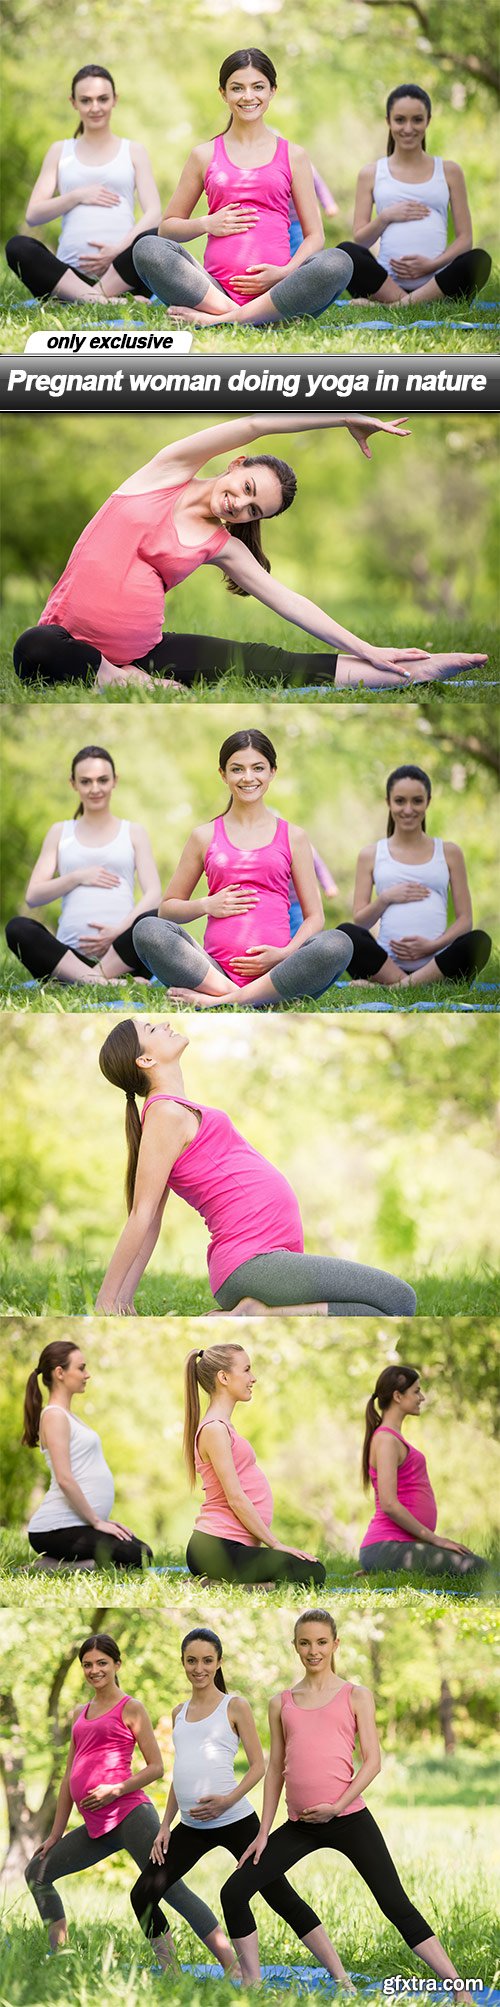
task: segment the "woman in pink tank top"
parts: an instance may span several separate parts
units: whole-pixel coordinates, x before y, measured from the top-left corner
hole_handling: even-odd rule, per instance
[[[302,1859],[326,1848],[342,1853],[355,1868],[383,1912],[407,1944],[441,1978],[458,1979],[457,1971],[428,1923],[405,1892],[381,1832],[362,1795],[382,1767],[373,1696],[367,1687],[341,1680],[336,1673],[337,1628],[329,1612],[315,1608],[304,1613],[295,1624],[294,1643],[305,1674],[296,1686],[272,1697],[269,1709],[271,1745],[259,1835],[249,1843],[237,1870],[224,1885],[221,1896],[226,1925],[240,1961],[244,1985],[260,1979],[258,1939],[250,1903],[255,1893],[264,1893],[276,1876],[285,1875]],[[295,1932],[334,1977],[331,1948],[317,1913],[296,1893],[291,1921]],[[284,1786],[288,1820],[271,1832]],[[355,1744],[359,1740],[361,1761],[355,1769]]]
[[[244,998],[245,1005],[321,996],[349,963],[351,944],[339,930],[323,931],[323,910],[312,847],[304,830],[272,815],[264,800],[276,772],[277,756],[270,739],[257,729],[236,731],[225,740],[219,752],[219,771],[231,793],[225,813],[198,826],[190,836],[160,904],[158,917],[149,915],[133,943],[147,966],[174,996],[200,1008]],[[180,923],[207,918],[203,947]],[[292,940],[290,914],[290,881],[302,912]],[[207,896],[192,897],[204,873],[208,888]]]
[[[332,1315],[343,1313],[414,1315],[415,1293],[407,1284],[385,1272],[355,1262],[305,1254],[300,1211],[295,1193],[283,1174],[243,1138],[226,1113],[185,1095],[180,1061],[189,1039],[163,1021],[126,1020],[113,1027],[99,1053],[99,1065],[106,1079],[125,1094],[128,1155],[126,1194],[129,1217],[101,1286],[95,1307],[106,1313],[134,1309],[134,1294],[158,1239],[169,1189],[186,1200],[204,1219],[210,1235],[207,1259],[212,1293],[222,1310],[282,1308]],[[135,1097],[146,1099],[141,1121]]]
[[[412,1366],[395,1364],[383,1369],[366,1407],[366,1425],[362,1459],[363,1482],[366,1489],[371,1481],[375,1497],[375,1512],[366,1532],[360,1550],[360,1559],[365,1571],[386,1570],[427,1571],[433,1574],[468,1574],[473,1570],[484,1570],[487,1563],[460,1542],[437,1534],[437,1505],[428,1475],[425,1457],[405,1440],[403,1430],[405,1419],[420,1415],[425,1399],[418,1370]]]
[[[268,1583],[285,1580],[322,1586],[326,1580],[323,1564],[301,1550],[285,1546],[272,1530],[273,1500],[268,1480],[257,1464],[254,1451],[246,1439],[238,1435],[231,1420],[236,1402],[251,1400],[255,1380],[248,1355],[240,1344],[216,1345],[189,1353],[185,1368],[185,1406],[184,1451],[191,1486],[200,1477],[204,1496],[187,1549],[187,1562],[192,1574],[214,1580]],[[199,1387],[209,1395],[209,1407],[201,1420]]]
[[[158,1813],[143,1787],[163,1776],[163,1759],[147,1712],[142,1703],[131,1698],[119,1688],[120,1650],[115,1638],[106,1633],[93,1633],[84,1640],[78,1654],[92,1698],[74,1712],[68,1758],[50,1833],[30,1862],[25,1876],[42,1920],[48,1925],[50,1946],[54,1950],[66,1942],[68,1933],[63,1905],[55,1884],[67,1876],[88,1870],[115,1853],[126,1852],[144,1870],[160,1827]],[[179,1880],[169,1891],[169,1904],[194,1930],[226,1968],[234,1964],[232,1950],[212,1911]],[[65,1832],[74,1804],[83,1815],[81,1824]],[[165,1963],[176,1955],[169,1931],[164,1938]],[[142,1753],[143,1766],[132,1774],[132,1764],[136,1748]]]

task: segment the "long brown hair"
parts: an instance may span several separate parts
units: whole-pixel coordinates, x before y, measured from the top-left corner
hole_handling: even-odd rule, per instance
[[[407,1391],[419,1377],[419,1369],[409,1365],[395,1365],[384,1368],[378,1377],[373,1394],[369,1398],[365,1411],[366,1427],[362,1455],[362,1473],[364,1489],[368,1489],[370,1481],[369,1471],[370,1449],[372,1438],[376,1430],[381,1424],[385,1412],[389,1407],[396,1391],[403,1393]]]
[[[183,1444],[183,1451],[192,1488],[194,1487],[196,1476],[194,1449],[196,1434],[200,1422],[201,1412],[198,1388],[202,1388],[210,1397],[215,1392],[218,1372],[229,1369],[233,1354],[245,1350],[238,1342],[211,1346],[205,1350],[193,1350],[186,1359],[184,1376],[185,1390],[185,1414]]]
[[[389,837],[394,833],[395,824],[390,805],[390,797],[394,787],[398,781],[408,778],[417,780],[422,784],[427,796],[427,806],[430,802],[432,791],[430,776],[416,764],[402,765],[389,774],[386,784],[386,800],[388,805],[387,836]],[[422,822],[422,830],[426,832],[426,816],[424,815]]]
[[[43,1403],[39,1382],[39,1375],[49,1393],[57,1366],[66,1369],[71,1354],[80,1347],[73,1341],[51,1341],[42,1350],[37,1367],[30,1373],[26,1386],[24,1401],[24,1422],[22,1443],[30,1447],[38,1446],[39,1439],[39,1429]]]
[[[289,464],[273,455],[246,456],[242,465],[249,467],[261,465],[269,467],[276,475],[280,483],[282,499],[280,505],[272,514],[278,515],[291,506],[295,498],[297,487],[297,479],[294,471]],[[269,573],[271,569],[270,562],[262,548],[260,519],[256,519],[230,527],[230,534],[244,543],[258,563]],[[236,582],[226,578],[226,584],[229,591],[239,596],[249,596],[248,591]]]
[[[141,1049],[136,1026],[131,1018],[116,1025],[108,1035],[99,1053],[99,1065],[105,1078],[123,1091],[126,1097],[125,1128],[128,1155],[125,1182],[125,1190],[128,1214],[132,1210],[139,1152],[142,1136],[141,1122],[135,1096],[147,1098],[151,1084],[148,1075],[136,1065]]]
[[[390,92],[386,102],[386,116],[388,120],[393,105],[399,98],[408,96],[416,99],[424,105],[430,122],[432,111],[432,106],[430,96],[422,87],[412,84],[405,84],[395,88]],[[387,154],[389,158],[395,151],[395,142],[392,134],[389,130],[387,145]],[[424,131],[422,139],[422,150],[426,151],[426,136]]]
[[[86,758],[101,759],[105,761],[110,765],[114,778],[116,778],[116,773],[114,761],[110,753],[100,746],[92,745],[83,748],[73,757],[71,765],[71,780],[74,781],[78,765]],[[83,803],[80,802],[74,814],[74,820],[83,816]]]
[[[79,1659],[82,1664],[85,1656],[90,1650],[96,1649],[112,1659],[115,1665],[115,1684],[118,1688],[120,1684],[116,1668],[121,1660],[120,1648],[110,1634],[102,1633],[94,1633],[85,1639],[78,1653]]]

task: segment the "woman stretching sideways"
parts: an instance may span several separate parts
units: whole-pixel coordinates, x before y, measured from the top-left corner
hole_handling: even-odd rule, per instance
[[[45,1566],[73,1563],[78,1567],[95,1564],[139,1569],[153,1558],[151,1548],[120,1523],[111,1518],[114,1496],[113,1476],[105,1460],[99,1435],[71,1413],[73,1399],[84,1393],[90,1376],[79,1346],[68,1340],[55,1340],[43,1348],[38,1364],[30,1374],[25,1392],[23,1442],[31,1448],[40,1447],[50,1475],[50,1488],[29,1522],[28,1537],[35,1554],[45,1557]],[[49,1400],[43,1409],[39,1378],[48,1391]]]
[[[102,1073],[126,1098],[126,1136],[128,1151],[126,1194],[129,1216],[101,1286],[96,1307],[107,1314],[133,1310],[135,1290],[157,1244],[169,1189],[185,1199],[204,1219],[211,1235],[207,1258],[212,1294],[223,1311],[273,1309],[315,1310],[317,1315],[414,1315],[416,1299],[412,1287],[384,1271],[341,1259],[306,1254],[297,1198],[286,1178],[241,1136],[225,1111],[209,1107],[185,1094],[180,1062],[189,1040],[162,1019],[146,1023],[129,1019],[112,1028],[98,1056]],[[135,1096],[146,1100],[141,1121]]]
[[[377,1823],[366,1806],[362,1794],[382,1767],[372,1693],[365,1687],[340,1678],[336,1672],[337,1628],[329,1613],[318,1609],[305,1612],[295,1624],[294,1641],[304,1675],[297,1685],[273,1697],[270,1704],[271,1753],[265,1783],[260,1835],[249,1843],[237,1869],[220,1892],[228,1933],[238,1951],[244,1983],[253,1984],[260,1979],[258,1940],[250,1902],[255,1893],[267,1894],[269,1883],[309,1855],[328,1848],[351,1861],[380,1908],[410,1948],[442,1979],[455,1980],[454,1996],[473,2004],[441,1943],[406,1894]],[[304,1899],[294,1892],[293,1932],[314,1949],[312,1934],[321,1921]],[[288,1820],[271,1834],[284,1784],[286,1795]],[[334,1966],[323,1949],[322,1961],[335,1978]],[[355,1771],[355,1745],[359,1738],[361,1765]]]
[[[221,1344],[189,1353],[185,1369],[185,1406],[184,1453],[191,1485],[199,1475],[203,1489],[203,1500],[187,1550],[186,1561],[192,1574],[207,1577],[209,1581],[224,1580],[254,1584],[286,1580],[323,1586],[325,1579],[324,1565],[303,1551],[285,1546],[272,1531],[273,1501],[270,1486],[248,1442],[236,1432],[231,1419],[237,1401],[250,1401],[255,1381],[248,1355],[240,1344]],[[201,1420],[199,1393],[200,1386],[209,1394],[209,1407]]]
[[[314,602],[269,577],[270,566],[261,543],[261,519],[280,514],[294,502],[297,484],[293,468],[273,455],[239,452],[263,436],[262,416],[246,416],[211,426],[164,448],[115,490],[84,530],[36,625],[16,640],[13,659],[20,680],[58,683],[86,677],[92,670],[98,688],[134,684],[152,688],[154,677],[173,689],[172,672],[188,687],[201,675],[211,682],[239,661],[246,672],[335,680],[338,687],[366,682],[370,687],[400,687],[406,678],[423,682],[449,676],[485,657],[454,655],[429,656],[422,651],[373,648],[325,614]],[[258,643],[243,644],[206,636],[163,634],[164,595],[206,563],[221,569],[232,592],[254,596],[270,609],[323,642],[330,653],[297,655]],[[288,414],[271,419],[271,432],[282,435],[346,426],[367,459],[372,458],[368,441],[374,431],[405,437],[399,420],[389,424],[357,414],[346,419],[330,415]],[[201,470],[216,456],[232,455],[223,473],[205,476]]]
[[[371,1481],[375,1497],[375,1512],[361,1545],[360,1560],[365,1570],[384,1569],[424,1570],[437,1574],[467,1574],[486,1568],[486,1561],[457,1541],[437,1534],[437,1505],[428,1475],[425,1457],[406,1442],[403,1432],[405,1420],[420,1415],[425,1400],[417,1368],[396,1364],[382,1370],[366,1408],[366,1426],[362,1460],[363,1483],[366,1489]]]
[[[389,775],[386,786],[388,816],[386,837],[362,849],[358,859],[354,896],[354,923],[341,923],[338,931],[348,934],[354,948],[348,971],[351,978],[378,982],[385,986],[415,986],[443,981],[472,981],[489,959],[493,942],[485,931],[472,928],[472,909],[464,855],[456,843],[427,834],[426,815],[431,798],[431,781],[427,773],[416,765],[401,765]],[[448,926],[448,899],[451,892],[455,916]],[[377,940],[369,929],[379,922]]]
[[[354,240],[339,247],[352,258],[353,271],[346,288],[353,297],[375,298],[387,304],[411,305],[472,296],[486,284],[491,270],[491,257],[482,249],[472,249],[472,226],[463,171],[455,162],[426,156],[426,138],[432,110],[429,94],[417,84],[403,84],[390,92],[385,109],[388,132],[387,155],[364,168],[359,176],[355,202]],[[454,234],[448,245],[448,213],[451,208]],[[369,249],[379,238],[378,257]]]

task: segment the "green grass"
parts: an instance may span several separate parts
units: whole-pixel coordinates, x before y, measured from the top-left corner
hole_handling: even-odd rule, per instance
[[[280,701],[288,703],[398,704],[417,703],[423,687],[426,701],[438,705],[452,694],[460,700],[462,687],[466,701],[473,695],[490,697],[490,684],[500,681],[500,642],[497,631],[479,623],[424,617],[411,623],[411,635],[406,630],[403,639],[396,609],[393,619],[374,615],[373,608],[352,607],[351,618],[375,645],[430,647],[436,652],[480,652],[488,655],[487,664],[468,670],[451,681],[402,689],[337,691],[334,686],[286,686],[279,677],[260,682],[256,678],[246,677],[237,666],[213,684],[198,683],[179,697],[160,689],[145,692],[112,688],[103,694],[95,690],[93,675],[70,684],[45,686],[38,680],[23,686],[16,676],[12,662],[12,648],[17,635],[38,620],[42,595],[21,601],[17,614],[10,601],[3,622],[3,646],[0,656],[0,701],[12,703],[77,703],[94,699],[97,704],[184,704]],[[240,642],[254,640],[252,600],[247,601],[234,616]],[[298,631],[273,616],[269,639],[292,651]],[[316,642],[304,632],[296,642],[301,651],[315,655]],[[189,622],[189,631],[196,632],[196,626]]]
[[[454,1005],[479,1013],[488,1006],[498,1007],[500,992],[500,967],[497,959],[493,958],[480,979],[498,985],[495,993],[485,994],[465,982],[419,986],[418,991],[401,989],[390,990],[372,982],[364,990],[334,985],[317,1000],[308,998],[268,1007],[280,1013],[311,1014],[324,1010],[341,1014],[362,1008],[367,1003],[378,1000],[394,1011],[414,1009],[417,1002],[430,1001],[444,1014]],[[120,1001],[129,1008],[145,1007],[145,987],[129,977],[111,985],[64,984],[56,979],[45,982],[35,989],[23,987],[30,980],[27,971],[13,967],[13,958],[9,957],[9,968],[0,969],[0,1011],[53,1013],[55,1009],[71,1013],[95,1010],[97,1001],[103,1006]],[[158,1008],[168,999],[169,1013],[192,1007],[172,1002],[160,984],[151,993]],[[233,1003],[214,1007],[220,1013],[240,1012],[243,1007],[243,996]]]
[[[63,1255],[55,1261],[34,1262],[18,1253],[4,1256],[0,1278],[0,1311],[35,1316],[51,1312],[67,1315],[91,1314],[102,1280],[102,1269],[72,1262],[65,1268]],[[407,1275],[405,1279],[415,1288],[417,1295],[417,1316],[471,1315],[490,1317],[500,1308],[500,1279],[495,1272],[483,1266],[475,1270],[459,1270],[439,1277],[428,1273]],[[150,1274],[141,1284],[136,1295],[137,1316],[191,1316],[220,1315],[211,1293],[208,1279],[171,1272],[165,1275]]]

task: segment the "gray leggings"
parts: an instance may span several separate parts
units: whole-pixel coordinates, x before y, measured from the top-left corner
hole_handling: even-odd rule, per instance
[[[169,920],[146,916],[138,921],[133,930],[133,946],[142,961],[163,984],[196,989],[202,984],[210,967],[224,974],[220,964],[208,955],[185,928]],[[348,965],[354,951],[349,937],[341,929],[322,932],[299,947],[270,972],[272,984],[278,998],[289,1001],[307,996],[313,998],[318,997],[333,984],[336,978]],[[243,986],[240,993],[243,1004],[245,991]]]
[[[42,1920],[48,1924],[64,1919],[64,1907],[54,1884],[59,1879],[95,1867],[100,1861],[123,1850],[127,1852],[141,1870],[146,1868],[153,1842],[158,1832],[160,1821],[152,1802],[134,1808],[111,1832],[92,1839],[84,1824],[66,1834],[53,1847],[39,1868],[38,1852],[32,1858],[26,1870],[26,1880]],[[218,1926],[217,1918],[207,1905],[180,1880],[169,1889],[168,1900],[170,1906],[190,1927],[203,1943]]]
[[[212,282],[209,274],[184,246],[166,238],[152,234],[143,236],[133,245],[133,260],[136,271],[156,296],[168,306],[201,306]],[[346,288],[352,276],[353,262],[349,254],[342,250],[326,249],[314,254],[270,287],[270,297],[281,321],[306,316],[316,317],[323,313]],[[225,288],[217,281],[218,288],[228,300],[228,321],[235,304]]]
[[[328,1316],[367,1316],[382,1314],[401,1317],[413,1317],[416,1307],[415,1292],[408,1284],[387,1272],[342,1259],[304,1254],[283,1249],[258,1255],[240,1264],[216,1292],[216,1300],[224,1311],[232,1311],[240,1300],[248,1296],[253,1297],[271,1309],[307,1302],[328,1302]]]
[[[412,1572],[424,1571],[434,1575],[469,1575],[472,1571],[481,1572],[488,1568],[486,1560],[471,1552],[462,1555],[440,1546],[417,1540],[400,1540],[395,1539],[371,1543],[361,1547],[359,1559],[362,1567],[367,1573],[373,1570],[402,1570]]]

